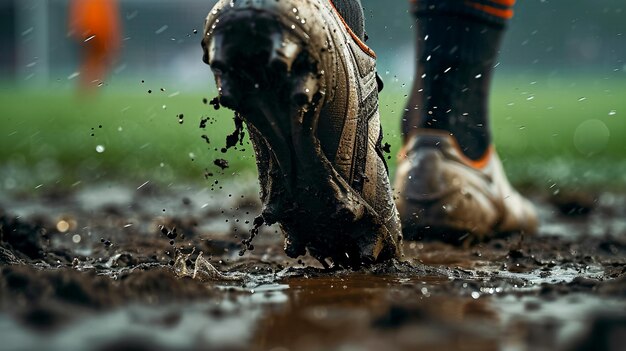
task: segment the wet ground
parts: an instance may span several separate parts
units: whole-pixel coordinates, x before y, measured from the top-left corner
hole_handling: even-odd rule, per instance
[[[230,193],[219,189],[156,187],[149,182],[133,186],[105,185],[55,192],[40,188],[34,193],[0,195],[0,350],[159,350],[201,349],[234,350],[625,350],[626,340],[626,193],[551,193],[530,192],[543,217],[540,235],[534,237],[512,236],[478,244],[453,246],[440,243],[405,242],[406,259],[370,267],[361,271],[325,270],[308,258],[292,260],[283,255],[277,227],[264,227],[253,243],[255,249],[240,257],[240,240],[247,238],[259,205],[253,188]]]

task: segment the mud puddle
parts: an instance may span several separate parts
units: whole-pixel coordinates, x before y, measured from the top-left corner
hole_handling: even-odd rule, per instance
[[[219,192],[192,188],[158,188],[148,183],[130,187],[116,185],[34,194],[3,194],[0,198],[0,348],[8,350],[162,349],[269,350],[622,350],[626,340],[626,195],[607,193],[561,199],[535,192],[543,223],[539,237],[511,236],[480,244],[453,246],[441,243],[405,242],[406,259],[373,266],[358,272],[342,270],[325,271],[311,259],[290,260],[282,252],[281,238],[276,227],[263,227],[254,242],[255,250],[239,257],[241,239],[245,239],[259,209],[255,189]]]

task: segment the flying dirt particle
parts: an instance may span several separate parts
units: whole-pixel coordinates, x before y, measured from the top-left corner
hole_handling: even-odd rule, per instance
[[[208,104],[208,99],[207,98],[203,98],[202,100],[203,104],[206,104],[204,105]]]
[[[148,90],[148,94],[151,94],[152,92],[152,90]]]
[[[239,253],[239,257],[244,255],[246,251],[253,251],[254,249],[254,245],[253,247],[252,242],[259,232],[259,228],[265,224],[265,219],[261,216],[259,216],[255,218],[253,223],[253,227],[250,231],[250,238],[242,240],[242,248]]]
[[[238,142],[243,146],[243,140],[244,136],[243,127],[243,120],[241,116],[236,112],[233,118],[235,126],[235,130],[231,134],[227,136],[226,141],[226,148],[225,146],[226,151],[222,149],[223,154],[232,147],[235,147]]]
[[[221,159],[216,159],[215,161],[214,159],[214,164],[219,167],[223,170],[229,167],[228,162],[227,160]]]
[[[166,227],[162,225],[158,227],[159,228],[162,234],[166,236],[168,239],[173,240],[177,238],[178,236],[177,230],[178,229],[174,228],[171,230],[170,230]]]
[[[389,143],[385,143],[382,147],[383,148],[381,148],[383,152],[387,153],[391,153],[391,145]]]
[[[197,34],[198,33],[197,29],[194,29],[193,32],[195,34]]]
[[[200,129],[205,129],[210,118],[208,117],[206,118],[201,118],[199,126]]]
[[[184,122],[184,114],[180,113],[182,114],[178,114],[177,116],[178,120],[178,123],[182,125]]]
[[[219,101],[219,97],[215,97],[208,103],[212,105],[215,110],[219,110],[221,106]]]
[[[208,144],[210,144],[210,141],[209,137],[205,134],[204,134],[200,137]]]
[[[209,178],[214,176],[215,175],[211,172],[207,170],[209,169],[205,169],[204,177],[208,180]]]

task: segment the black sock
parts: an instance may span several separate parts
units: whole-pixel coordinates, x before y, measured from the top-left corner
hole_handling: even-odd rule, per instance
[[[332,0],[332,2],[339,13],[347,24],[357,37],[364,41],[365,40],[364,17],[363,8],[360,0]]]
[[[428,128],[445,130],[453,134],[468,157],[477,159],[484,155],[491,143],[488,109],[490,84],[507,19],[512,13],[510,6],[499,4],[506,3],[512,4],[513,0],[480,0],[472,2],[463,0],[416,0],[414,11],[416,16],[417,40],[417,68],[413,90],[403,118],[403,131],[405,138],[412,135],[417,128]]]

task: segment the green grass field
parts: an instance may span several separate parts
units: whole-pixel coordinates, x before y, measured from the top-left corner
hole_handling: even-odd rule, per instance
[[[253,177],[255,170],[250,144],[224,154],[220,150],[225,144],[225,136],[233,130],[232,112],[222,109],[217,111],[202,102],[203,97],[212,98],[215,92],[172,95],[170,91],[163,92],[156,86],[149,95],[145,84],[133,83],[120,87],[107,87],[97,96],[87,98],[67,89],[52,89],[48,91],[29,91],[4,88],[0,97],[0,161],[0,189],[29,188],[41,185],[68,185],[98,181],[117,181],[142,182],[148,180],[161,183],[184,182],[210,183],[215,178],[231,178],[233,174]],[[528,183],[545,188],[574,184],[604,187],[623,187],[626,183],[626,78],[610,80],[585,76],[557,80],[539,76],[531,78],[504,74],[496,80],[491,107],[496,144],[510,176],[515,183]],[[381,93],[381,112],[387,140],[395,153],[400,145],[399,116],[404,108],[405,92],[392,86]],[[212,163],[218,157],[229,161],[231,167],[222,172]],[[205,131],[199,125],[201,117],[212,118]],[[204,176],[207,170],[216,176],[207,181]],[[183,124],[179,123],[178,114],[184,114]],[[202,135],[208,136],[210,144],[203,140]],[[394,171],[395,157],[390,164]]]

